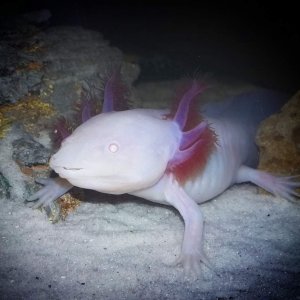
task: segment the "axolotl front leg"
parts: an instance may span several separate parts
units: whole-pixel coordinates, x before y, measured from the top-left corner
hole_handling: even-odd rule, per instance
[[[35,204],[31,207],[34,208],[38,208],[44,206],[50,205],[51,203],[71,189],[74,186],[65,179],[60,177],[56,177],[56,178],[39,179],[35,181],[38,183],[44,185],[43,188],[38,191],[28,198],[27,201],[32,201],[37,200]]]
[[[178,210],[183,218],[185,225],[185,227],[181,253],[178,259],[176,260],[176,264],[182,264],[186,273],[192,273],[196,274],[199,273],[201,261],[209,267],[211,266],[203,251],[203,231],[204,223],[202,214],[200,208],[194,200],[189,197],[172,174],[170,174],[167,181],[164,192],[167,202]]]

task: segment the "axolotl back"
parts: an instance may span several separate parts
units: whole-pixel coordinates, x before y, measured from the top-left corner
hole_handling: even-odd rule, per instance
[[[118,96],[114,90],[112,81],[117,80],[113,75],[105,86],[105,95],[102,113],[93,117],[85,113],[84,122],[70,136],[66,137],[57,153],[51,157],[50,166],[60,176],[54,179],[42,179],[37,181],[45,186],[29,198],[30,201],[38,199],[34,207],[47,205],[75,186],[113,194],[129,193],[156,202],[174,206],[184,219],[185,227],[181,253],[177,263],[182,264],[186,272],[198,272],[201,261],[209,265],[202,248],[203,226],[203,218],[198,204],[217,196],[234,183],[251,182],[274,194],[290,199],[299,195],[294,191],[300,184],[289,177],[279,177],[254,169],[257,163],[258,153],[254,138],[259,122],[271,114],[279,110],[285,99],[277,94],[269,91],[263,90],[237,96],[220,103],[208,104],[202,107],[202,115],[195,113],[191,103],[205,89],[204,85],[194,80],[181,95],[181,99],[175,111],[147,109],[136,109],[121,111],[113,111],[115,98]]]

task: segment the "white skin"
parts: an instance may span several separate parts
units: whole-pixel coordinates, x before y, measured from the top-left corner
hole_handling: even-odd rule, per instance
[[[276,195],[291,199],[293,195],[300,196],[292,190],[299,187],[300,183],[286,177],[276,177],[264,172],[253,169],[257,156],[255,147],[245,128],[225,120],[207,119],[218,136],[218,144],[209,159],[204,169],[195,177],[186,181],[182,187],[173,174],[166,172],[167,163],[173,156],[180,142],[181,132],[176,123],[163,117],[164,111],[156,110],[137,109],[126,111],[101,114],[92,118],[77,128],[63,143],[60,149],[50,160],[50,166],[61,176],[55,179],[39,180],[45,186],[27,200],[38,200],[33,207],[47,205],[65,193],[74,186],[91,189],[101,192],[115,194],[127,193],[141,197],[154,202],[171,205],[177,209],[183,218],[185,225],[181,254],[177,262],[182,265],[187,273],[199,272],[201,261],[209,265],[203,251],[203,218],[200,208],[197,204],[208,200],[216,196],[235,183],[245,182],[249,181]]]

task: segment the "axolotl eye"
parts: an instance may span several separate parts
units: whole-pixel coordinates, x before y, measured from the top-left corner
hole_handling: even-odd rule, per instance
[[[108,145],[108,148],[109,152],[114,153],[118,152],[119,148],[119,145],[115,142],[111,143]]]

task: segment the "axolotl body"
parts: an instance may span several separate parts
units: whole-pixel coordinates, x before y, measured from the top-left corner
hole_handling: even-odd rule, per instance
[[[215,197],[235,183],[251,182],[276,195],[289,199],[299,195],[294,191],[300,184],[291,177],[277,177],[265,172],[255,169],[258,162],[258,152],[255,142],[255,135],[259,123],[269,115],[279,110],[284,102],[285,98],[273,92],[262,89],[233,97],[225,101],[203,105],[199,115],[192,104],[205,88],[203,84],[195,80],[183,91],[178,107],[174,111],[149,109],[134,109],[114,112],[114,103],[118,96],[114,89],[114,75],[106,82],[102,113],[92,117],[88,111],[83,112],[83,124],[76,128],[71,135],[64,139],[58,152],[51,157],[50,166],[60,176],[54,179],[41,179],[37,181],[45,186],[27,200],[38,200],[33,207],[45,206],[65,193],[74,186],[112,194],[128,193],[154,202],[171,205],[177,209],[183,218],[185,225],[181,254],[177,261],[188,272],[198,272],[201,261],[209,265],[203,250],[203,218],[199,204]]]

